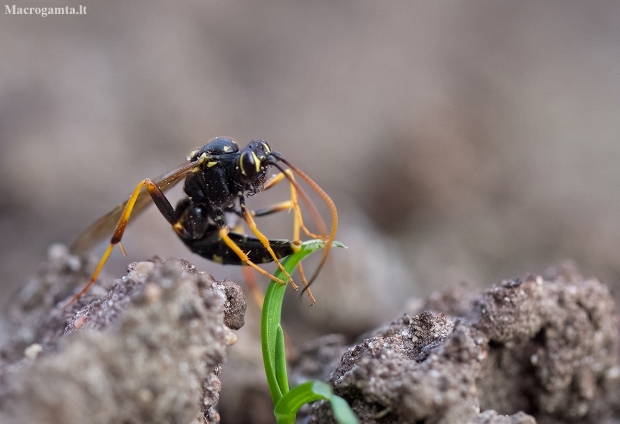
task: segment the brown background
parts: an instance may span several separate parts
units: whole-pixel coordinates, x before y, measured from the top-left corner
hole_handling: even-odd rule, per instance
[[[587,274],[595,274],[614,287],[620,276],[620,10],[616,2],[521,1],[517,2],[304,1],[179,2],[137,1],[84,1],[86,16],[13,16],[0,13],[0,273],[2,304],[35,273],[51,242],[70,243],[82,229],[127,196],[141,178],[154,177],[182,162],[187,153],[216,135],[232,135],[242,144],[261,137],[309,174],[333,196],[341,211],[340,239],[351,247],[336,253],[315,289],[320,304],[302,314],[318,317],[322,330],[341,329],[330,308],[334,302],[361,330],[404,307],[407,299],[465,280],[479,286],[541,270],[562,258],[574,258]],[[154,210],[128,232],[125,245],[131,257],[114,256],[106,270],[120,274],[128,262],[157,255],[185,257],[216,276],[240,280],[238,269],[220,267],[189,253]],[[269,235],[282,238],[290,234],[290,218],[279,217],[262,224]],[[255,206],[287,195],[285,189],[251,199]],[[57,2],[39,0],[16,6],[63,6]]]

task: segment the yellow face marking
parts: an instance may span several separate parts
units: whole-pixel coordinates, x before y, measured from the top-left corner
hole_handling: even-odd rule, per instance
[[[256,172],[257,173],[261,172],[260,171],[260,166],[261,162],[260,160],[253,151],[251,153],[253,157],[255,162]]]
[[[214,161],[210,161],[212,162],[207,162],[207,167],[209,168],[214,166],[218,164],[218,162]]]
[[[239,160],[239,164],[241,171],[244,176],[248,176],[247,175],[244,168],[243,163],[243,155],[241,155]]]
[[[213,255],[211,259],[215,262],[218,263],[222,264],[223,262],[223,257],[219,255]]]
[[[173,225],[173,229],[178,233],[180,233],[183,229],[182,224],[178,222]]]
[[[261,143],[263,144],[264,148],[268,154],[269,153],[271,152],[271,151],[269,147],[266,142]]]

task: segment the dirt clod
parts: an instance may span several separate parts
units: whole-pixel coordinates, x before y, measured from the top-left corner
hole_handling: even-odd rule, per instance
[[[218,375],[225,356],[225,347],[235,341],[235,335],[224,323],[233,323],[235,328],[242,326],[245,303],[242,292],[229,282],[217,283],[209,275],[197,273],[186,261],[152,261],[132,264],[126,277],[115,281],[108,293],[100,285],[64,311],[61,306],[74,288],[88,279],[88,272],[74,264],[81,263],[60,246],[50,249],[50,259],[41,272],[22,292],[10,312],[11,338],[0,348],[0,422],[5,423],[196,423],[217,423],[220,419],[214,407],[218,400],[220,388]]]
[[[461,287],[455,292],[433,295],[427,304],[433,312],[426,311],[414,316],[404,315],[347,349],[336,369],[331,370],[331,381],[336,393],[345,398],[363,423],[494,423],[600,423],[618,414],[619,375],[617,318],[613,301],[605,285],[594,279],[584,279],[572,265],[565,265],[544,276],[530,276],[520,280],[505,281],[476,296]],[[312,408],[310,423],[333,422],[329,405],[317,402]]]

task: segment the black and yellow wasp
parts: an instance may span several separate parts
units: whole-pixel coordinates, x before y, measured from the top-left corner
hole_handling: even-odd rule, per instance
[[[187,162],[157,180],[145,179],[138,184],[129,199],[98,220],[82,233],[72,246],[72,252],[77,254],[86,252],[112,233],[110,243],[87,284],[67,304],[73,303],[85,293],[96,280],[108,257],[116,244],[125,253],[120,242],[130,217],[135,217],[153,202],[180,238],[192,252],[211,260],[224,264],[248,265],[273,280],[286,284],[259,267],[258,263],[275,262],[282,270],[293,287],[297,288],[292,278],[284,269],[278,260],[299,250],[300,229],[311,238],[322,238],[327,241],[321,262],[310,280],[306,281],[302,268],[297,268],[306,290],[316,277],[327,259],[331,245],[334,240],[338,223],[337,210],[332,200],[313,180],[283,157],[280,153],[273,151],[264,140],[254,140],[241,151],[234,138],[218,137],[211,140],[201,149],[193,151],[187,158]],[[254,218],[285,210],[294,210],[293,240],[270,240],[258,230]],[[255,211],[248,210],[245,199],[271,187],[285,179],[290,183],[291,195],[289,200]],[[316,208],[308,196],[295,180],[294,173],[304,180],[328,205],[332,218],[332,225],[329,234]],[[226,223],[225,214],[235,214],[243,218],[256,237],[230,231]],[[321,235],[312,234],[304,225],[298,201],[298,196],[304,202],[318,226]],[[164,193],[183,180],[185,195],[174,208]],[[281,172],[268,181],[267,172],[272,165]]]

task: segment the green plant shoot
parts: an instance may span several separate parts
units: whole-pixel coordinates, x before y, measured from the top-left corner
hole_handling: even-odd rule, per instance
[[[318,400],[326,400],[331,403],[334,413],[334,417],[342,424],[358,424],[359,422],[344,399],[334,394],[328,384],[318,381],[309,381],[289,390],[288,383],[284,338],[281,322],[281,313],[284,294],[287,286],[271,281],[266,293],[263,305],[261,325],[261,335],[263,358],[265,370],[271,395],[275,406],[274,411],[278,424],[293,424],[298,410],[304,404]],[[299,262],[312,253],[325,247],[325,241],[316,239],[303,242],[299,251],[285,258],[281,262],[285,269],[292,274]],[[273,275],[278,278],[283,278],[283,271],[279,270]],[[333,247],[345,247],[341,242],[334,242]]]

